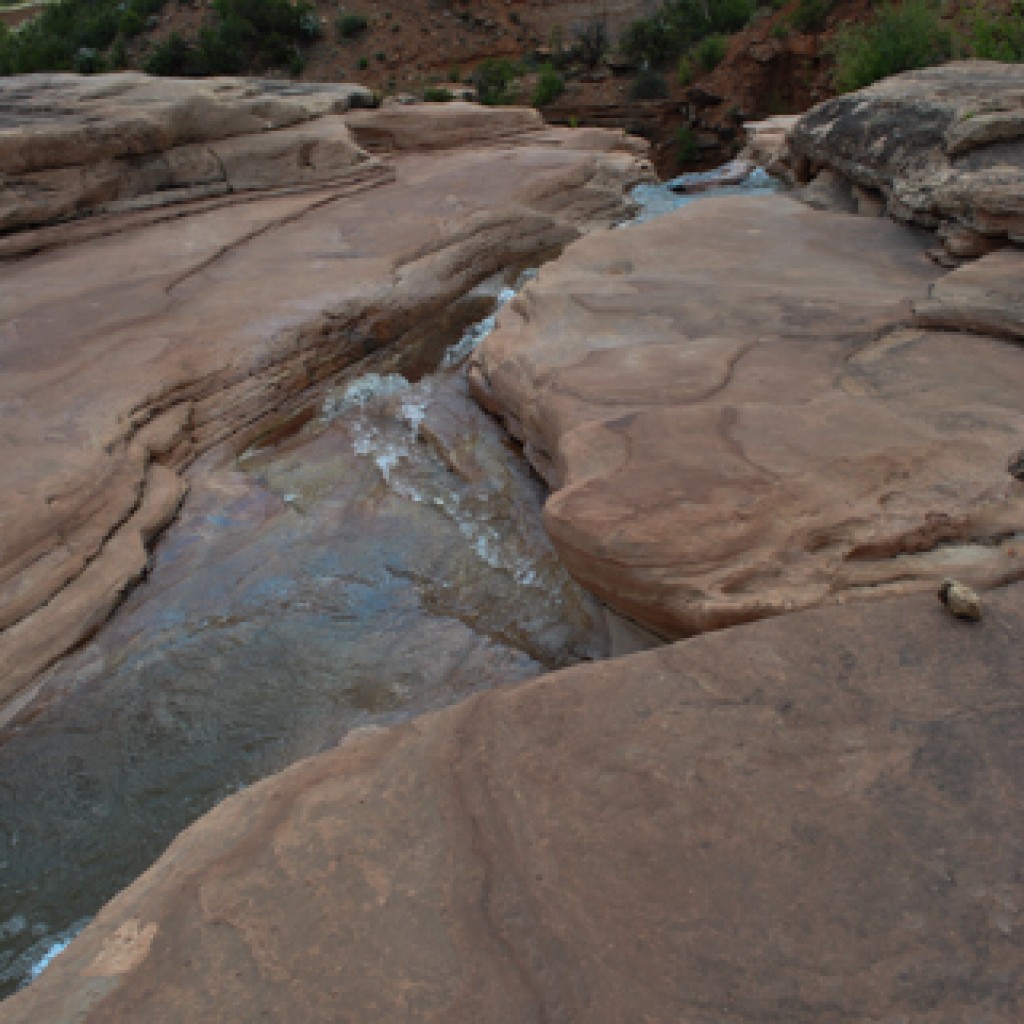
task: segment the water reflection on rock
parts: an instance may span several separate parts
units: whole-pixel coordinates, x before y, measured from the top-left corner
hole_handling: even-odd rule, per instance
[[[459,372],[450,370],[413,385],[395,374],[371,375],[335,389],[301,431],[272,448],[247,452],[230,466],[198,467],[181,517],[158,548],[150,576],[97,638],[52,672],[34,718],[0,737],[0,991],[10,992],[89,915],[151,863],[173,836],[227,793],[336,742],[352,727],[389,721],[453,701],[475,689],[528,677],[546,669],[607,653],[600,611],[561,570],[540,524],[541,491],[519,459],[511,458],[502,433],[470,400]]]

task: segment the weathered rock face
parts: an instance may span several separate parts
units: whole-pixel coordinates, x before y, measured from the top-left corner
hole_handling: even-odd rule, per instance
[[[824,168],[835,170],[850,182],[882,197],[892,217],[940,231],[952,257],[975,256],[1007,239],[1024,243],[1024,66],[974,61],[950,64],[895,76],[852,94],[826,101],[802,117],[790,134],[790,160],[799,181],[807,181]]]
[[[980,334],[953,334],[910,327],[912,298],[931,310],[953,291],[940,282],[929,304],[925,295],[940,273],[924,255],[925,240],[886,220],[817,213],[786,199],[711,199],[644,225],[581,240],[547,268],[506,311],[480,352],[474,378],[481,399],[506,420],[554,491],[544,513],[550,533],[572,572],[611,606],[664,636],[684,636],[827,601],[842,601],[934,587],[950,571],[985,586],[1020,575],[1024,490],[1005,468],[1024,427],[1024,360],[1018,347]]]
[[[343,120],[328,116],[375,103],[370,90],[350,85],[306,85],[226,79],[204,81],[155,79],[134,72],[90,77],[67,74],[17,76],[0,81],[0,232],[90,213],[152,205],[261,188],[308,185],[345,176],[371,157],[354,143]]]
[[[809,612],[710,635],[622,660],[589,665],[488,694],[397,729],[363,735],[230,799],[177,840],[158,864],[112,902],[37,983],[0,1006],[5,1024],[255,1020],[496,1022],[625,1020],[820,1023],[825,1020],[1020,1021],[1024,1006],[1019,979],[1022,905],[1019,850],[1024,842],[1020,652],[1024,637],[1024,586],[989,595],[981,624],[958,623],[930,596]]]
[[[197,455],[223,442],[243,446],[317,383],[413,331],[482,279],[502,268],[537,259],[575,238],[583,224],[606,223],[624,215],[624,190],[649,172],[637,143],[619,134],[543,131],[535,112],[472,110],[456,105],[401,115],[402,133],[432,139],[435,154],[397,156],[385,166],[355,143],[340,108],[352,102],[347,87],[285,88],[235,81],[151,83],[140,75],[88,79],[65,76],[5,80],[3,155],[8,226],[90,211],[108,213],[0,237],[0,258],[6,257],[0,301],[0,474],[5,483],[0,533],[0,701],[20,691],[44,667],[93,631],[147,565],[147,543],[174,514],[183,492],[182,471]],[[188,187],[148,173],[199,145],[232,171],[215,186],[228,194],[196,199]],[[94,172],[112,175],[128,190],[82,196],[48,178],[45,202],[30,186],[33,174],[68,174],[79,183]],[[353,114],[365,139],[396,134],[396,114],[385,110]],[[127,211],[120,201],[126,197],[149,208]]]

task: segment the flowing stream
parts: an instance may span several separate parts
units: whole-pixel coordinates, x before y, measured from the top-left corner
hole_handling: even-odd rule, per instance
[[[488,688],[609,652],[602,610],[563,571],[541,527],[542,490],[498,427],[472,403],[460,363],[493,326],[494,312],[455,338],[434,373],[414,383],[393,372],[368,373],[331,390],[301,429],[265,449],[247,451],[230,465],[197,465],[182,514],[158,545],[151,572],[97,637],[50,672],[34,717],[0,733],[0,997],[37,976],[103,904],[147,868],[176,834],[230,792],[332,745],[354,727],[392,722]],[[643,186],[636,195],[645,218],[694,200],[659,186]],[[739,188],[756,192],[773,186],[756,175]],[[506,286],[496,297],[498,305],[514,293]]]

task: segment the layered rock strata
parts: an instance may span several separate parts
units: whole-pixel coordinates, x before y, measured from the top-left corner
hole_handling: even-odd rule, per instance
[[[229,799],[177,839],[157,865],[113,901],[34,985],[0,1005],[4,1024],[284,1020],[376,1022],[717,1021],[721,1024],[884,1020],[1017,1022],[1024,1010],[1020,982],[1022,799],[1020,651],[1024,638],[1024,586],[989,595],[981,624],[957,623],[931,595],[787,616],[491,692],[398,728],[364,734]]]
[[[789,136],[790,163],[797,181],[808,182],[823,171],[838,175],[849,195],[851,188],[861,189],[882,202],[890,215],[902,221],[937,230],[950,260],[979,256],[1009,240],[1024,244],[1024,65],[973,61],[950,64],[898,75],[863,90],[822,103],[800,119]]]
[[[198,455],[223,442],[244,447],[270,420],[286,417],[312,386],[416,330],[490,273],[550,254],[589,226],[621,218],[628,208],[625,190],[649,173],[641,145],[618,133],[545,130],[536,112],[447,105],[398,114],[385,110],[338,114],[353,101],[349,87],[286,87],[248,82],[153,82],[135,74],[85,79],[61,75],[4,81],[4,126],[0,143],[7,224],[42,224],[0,237],[4,284],[0,290],[0,473],[5,482],[0,533],[0,702],[23,690],[39,671],[94,630],[147,565],[147,543],[174,514],[184,489],[182,472]],[[161,177],[153,168],[186,165],[183,149],[237,169],[199,198],[183,179]],[[397,155],[385,163],[358,143],[383,137],[429,140],[434,153]],[[92,174],[120,184],[90,192]]]

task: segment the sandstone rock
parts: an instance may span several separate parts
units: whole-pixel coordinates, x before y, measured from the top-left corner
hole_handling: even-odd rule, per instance
[[[766,169],[770,173],[790,182],[793,180],[793,172],[786,162],[788,151],[788,137],[798,119],[796,115],[777,115],[761,121],[746,121],[743,126],[746,136],[746,143],[740,157]]]
[[[3,1024],[222,1021],[443,1021],[449,1024],[714,1020],[720,1024],[984,1020],[990,1024],[1020,1021],[1020,847],[1024,845],[1020,652],[1024,639],[1024,586],[991,593],[985,620],[969,630],[952,629],[931,596],[796,614],[609,662],[591,664],[490,693],[398,728],[356,734],[338,748],[231,797],[177,839],[153,868],[111,902],[38,980],[0,1006]]]
[[[370,158],[352,139],[342,119],[333,117],[355,107],[372,105],[374,96],[360,86],[291,84],[237,79],[184,80],[151,78],[136,72],[84,77],[66,74],[16,76],[0,80],[0,184],[0,232],[96,212],[138,207],[142,202],[158,205],[256,188],[309,185],[339,179]]]
[[[824,168],[809,183],[797,191],[797,196],[808,205],[817,210],[841,213],[855,213],[857,209],[857,202],[854,196],[850,182],[829,168]]]
[[[710,171],[684,174],[669,183],[672,191],[681,194],[694,194],[718,188],[737,185],[744,181],[755,169],[755,165],[749,161],[736,159]]]
[[[146,564],[145,544],[180,499],[182,473],[198,455],[220,445],[248,444],[268,417],[280,417],[312,387],[405,335],[496,270],[548,255],[586,226],[621,219],[629,207],[623,191],[650,172],[635,144],[618,133],[592,133],[582,148],[572,131],[540,130],[534,111],[417,107],[336,115],[358,90],[225,80],[152,82],[139,74],[89,77],[47,76],[3,80],[6,123],[0,149],[9,177],[52,174],[114,182],[134,196],[100,187],[89,195],[93,216],[0,237],[5,282],[0,297],[0,472],[5,488],[0,527],[0,702],[30,683],[40,669],[95,630]],[[81,191],[52,192],[42,211],[15,188],[6,190],[8,225],[82,212]],[[359,118],[355,132],[371,138],[432,139],[439,152],[381,163],[352,141],[347,117]],[[226,194],[197,196],[182,185],[206,177]],[[162,480],[162,468],[176,475],[176,489]]]
[[[417,105],[414,109],[399,105],[385,107],[378,111],[352,114],[346,121],[358,142],[369,149],[385,152],[440,149],[495,140],[533,130],[541,130],[545,127],[540,112],[531,108],[509,107],[490,108],[471,103],[455,101],[450,103]]]
[[[823,167],[831,168],[851,182],[885,195],[891,216],[932,229],[944,224],[992,239],[1024,240],[1024,66],[971,60],[897,75],[857,92],[825,101],[802,117],[789,136],[789,162],[799,180],[805,181]]]
[[[983,587],[1020,575],[1024,489],[1005,472],[1009,445],[1024,432],[1024,357],[1018,347],[986,335],[907,328],[911,299],[922,299],[940,272],[924,257],[924,240],[888,220],[817,213],[782,197],[708,199],[646,224],[576,242],[502,312],[497,329],[479,351],[474,386],[489,407],[499,410],[552,490],[544,517],[557,548],[575,576],[615,610],[665,637],[678,637],[826,602],[841,602],[934,588],[946,574]],[[1020,285],[1018,267],[999,251],[976,264],[980,290],[987,260],[1004,267],[1007,292]]]
[[[1024,251],[1017,248],[1006,248],[992,253],[964,266],[941,278],[931,286],[928,297],[914,302],[914,322],[922,326],[950,330],[972,331],[1024,341]]]

